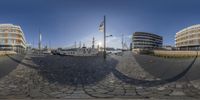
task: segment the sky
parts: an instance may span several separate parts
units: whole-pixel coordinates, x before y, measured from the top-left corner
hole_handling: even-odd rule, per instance
[[[182,29],[192,25],[200,23],[200,0],[0,0],[0,24],[9,23],[17,25],[20,25],[24,32],[26,39],[28,43],[32,44],[32,46],[37,47],[39,38],[39,32],[43,33],[42,34],[42,42],[43,46],[46,45],[51,46],[51,48],[65,47],[72,47],[76,41],[78,46],[79,42],[85,43],[87,47],[91,46],[92,41],[92,37],[95,37],[96,43],[103,43],[103,33],[99,32],[99,25],[103,20],[103,16],[106,15],[107,34],[114,36],[107,38],[107,46],[117,48],[121,48],[121,37],[123,33],[125,40],[128,46],[131,41],[131,37],[133,33],[137,31],[154,33],[163,36],[164,40],[164,45],[174,45],[175,43],[174,39],[175,33]]]

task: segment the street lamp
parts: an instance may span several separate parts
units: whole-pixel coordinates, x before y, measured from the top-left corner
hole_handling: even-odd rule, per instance
[[[106,58],[106,47],[104,46],[104,60]],[[112,37],[113,35],[108,35],[108,36],[105,36],[105,39],[109,37]],[[106,42],[103,42],[106,43]],[[105,44],[104,44],[105,45]]]
[[[107,35],[109,36],[105,36],[108,37],[112,37],[112,35]]]

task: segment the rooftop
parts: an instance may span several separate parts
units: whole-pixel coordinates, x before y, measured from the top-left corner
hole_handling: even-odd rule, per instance
[[[193,25],[185,28],[176,33],[177,34],[178,34],[190,29],[195,29],[199,28],[200,30],[200,24],[195,24],[197,25]]]

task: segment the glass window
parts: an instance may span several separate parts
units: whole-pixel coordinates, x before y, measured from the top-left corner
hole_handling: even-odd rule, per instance
[[[8,33],[8,37],[12,37],[12,33]]]
[[[8,43],[11,44],[13,43],[13,40],[9,39],[8,38]]]
[[[1,44],[6,42],[4,41],[6,40],[1,39],[3,40],[0,40],[0,42]]]
[[[3,37],[5,35],[1,34],[0,33],[0,37]]]
[[[16,40],[13,40],[13,44],[16,44]]]

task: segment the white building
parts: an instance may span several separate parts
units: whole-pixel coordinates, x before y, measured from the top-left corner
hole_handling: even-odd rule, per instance
[[[18,53],[21,53],[25,51],[26,47],[26,40],[23,32],[20,26],[15,25],[11,24],[0,24],[0,50],[3,51],[14,51]]]
[[[200,24],[196,24],[198,25],[194,25],[183,29],[176,33],[175,38],[176,43],[175,43],[177,48],[181,49],[182,50],[200,50]]]

